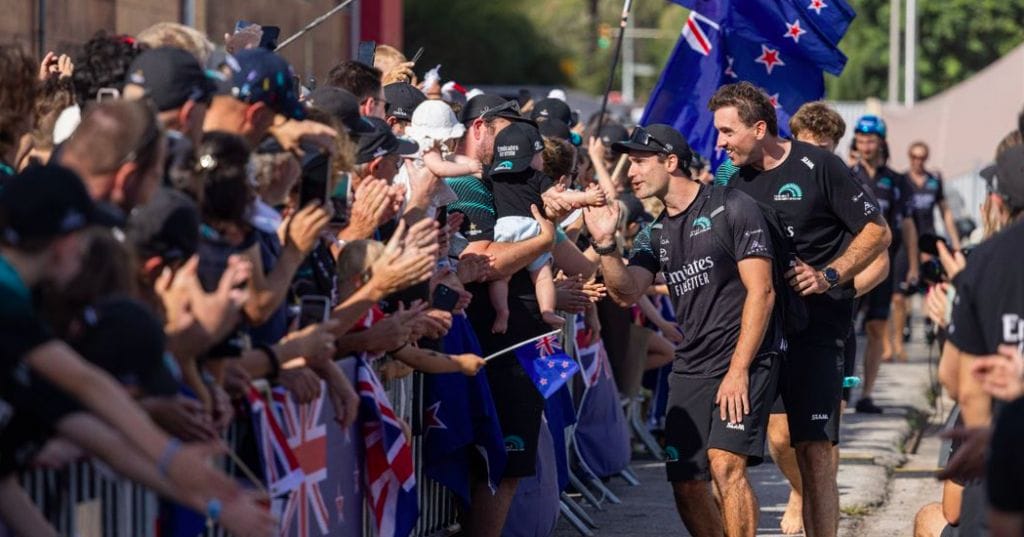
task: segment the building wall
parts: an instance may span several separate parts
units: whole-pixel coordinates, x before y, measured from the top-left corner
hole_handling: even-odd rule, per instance
[[[182,21],[182,0],[0,0],[0,42],[18,42],[37,56],[48,51],[67,52],[76,44],[82,43],[101,28],[109,32],[132,35],[158,21]],[[215,43],[222,43],[224,34],[232,30],[237,19],[280,26],[283,40],[338,4],[342,0],[194,0],[196,7],[195,27],[207,32]],[[321,80],[333,64],[351,57],[352,28],[350,8],[346,8],[282,51],[305,81],[311,74]],[[369,8],[368,16],[361,17],[361,25],[380,37],[379,41],[401,46],[401,0],[355,0],[364,9]],[[42,43],[39,38],[40,6],[45,13]]]

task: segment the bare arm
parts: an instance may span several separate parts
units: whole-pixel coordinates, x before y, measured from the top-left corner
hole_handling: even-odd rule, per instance
[[[950,342],[946,341],[943,347],[938,368],[938,377],[940,382],[947,391],[950,397],[956,400],[959,398],[959,382],[960,352],[958,348]]]
[[[740,331],[730,367],[746,371],[760,347],[769,323],[775,300],[775,295],[772,283],[772,262],[768,258],[750,257],[740,260],[737,264],[741,280],[746,290],[746,295],[741,316]]]
[[[981,383],[971,372],[971,365],[978,357],[958,350],[959,357],[957,395],[957,401],[961,408],[961,417],[966,428],[990,426],[992,417],[991,408],[992,398],[983,389]],[[948,345],[956,347],[947,342]]]
[[[961,249],[960,239],[953,216],[952,211],[949,207],[947,202],[944,200],[939,202],[939,207],[945,227],[950,239],[950,244],[954,251]]]
[[[9,530],[15,535],[24,536],[57,537],[58,533],[49,523],[36,506],[32,500],[20,485],[17,474],[12,474],[0,481],[0,517]]]
[[[600,257],[600,262],[605,284],[611,297],[621,306],[629,306],[635,303],[643,295],[654,280],[654,275],[644,268],[633,266],[627,266],[618,252]]]
[[[555,238],[554,224],[545,218],[535,208],[532,208],[534,218],[540,223],[541,231],[538,235],[529,239],[513,243],[501,243],[490,241],[473,241],[465,249],[463,254],[474,254],[491,256],[494,261],[492,280],[508,278],[518,271],[523,269],[539,256],[551,249]]]
[[[568,276],[582,275],[586,279],[590,279],[597,269],[597,262],[588,258],[573,242],[566,240],[555,245],[553,252],[554,264],[556,268],[561,270]],[[593,251],[589,247],[587,251]]]
[[[454,162],[448,161],[442,158],[438,151],[434,150],[423,153],[423,160],[426,165],[433,174],[439,177],[455,177],[480,173],[482,170],[482,166],[478,161],[472,162]]]
[[[885,223],[880,221],[872,221],[865,225],[863,229],[859,232],[841,255],[831,262],[831,266],[839,272],[841,284],[853,280],[856,274],[862,271],[879,255],[888,248],[891,241],[891,231]]]
[[[253,265],[253,272],[250,281],[250,297],[243,307],[247,318],[253,325],[259,325],[267,321],[276,309],[283,303],[289,290],[291,281],[302,260],[302,253],[292,246],[285,246],[272,271],[265,276],[258,244],[253,246],[245,254]]]
[[[916,284],[920,269],[920,256],[918,240],[918,231],[912,218],[907,217],[903,219],[901,228],[903,241],[907,252],[909,266],[907,278]]]
[[[890,266],[890,261],[888,251],[883,251],[862,271],[854,277],[854,287],[856,291],[856,297],[860,297],[866,294],[872,290],[885,280],[888,275]]]

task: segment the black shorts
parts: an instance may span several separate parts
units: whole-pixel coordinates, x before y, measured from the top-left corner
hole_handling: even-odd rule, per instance
[[[815,441],[829,441],[836,445],[839,439],[840,405],[845,357],[845,341],[841,339],[831,341],[800,339],[791,342],[783,363],[779,380],[786,410],[792,445],[802,442]]]
[[[894,278],[891,272],[890,276],[861,298],[861,307],[865,312],[865,321],[881,320],[885,321],[889,319],[891,308],[892,296],[894,292],[893,284]]]
[[[544,400],[513,354],[507,354],[490,361],[485,370],[504,439],[508,459],[503,477],[510,478],[527,477],[535,475],[539,432],[544,405]]]
[[[720,418],[720,409],[715,400],[722,377],[700,378],[673,373],[669,375],[668,409],[665,421],[665,438],[668,461],[665,465],[669,482],[701,480],[706,481],[711,479],[707,450],[711,448],[720,449],[747,456],[749,467],[762,463],[768,415],[772,396],[775,392],[780,360],[773,354],[758,356],[751,366],[749,388],[751,410],[740,425],[732,425]]]
[[[847,339],[844,348],[844,353],[843,378],[855,376],[857,351],[856,340],[856,332],[852,328],[850,334]],[[848,403],[850,402],[852,389],[843,387],[842,392],[842,399]]]

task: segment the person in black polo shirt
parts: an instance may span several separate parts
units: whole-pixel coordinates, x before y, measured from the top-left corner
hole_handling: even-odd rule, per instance
[[[919,268],[918,263],[917,231],[912,215],[910,200],[911,187],[905,176],[894,171],[886,165],[887,155],[883,146],[886,138],[885,123],[878,116],[868,115],[859,119],[855,127],[855,141],[860,160],[851,170],[854,176],[864,184],[870,187],[878,202],[880,210],[893,233],[893,239],[889,249],[889,258],[894,258],[903,245],[909,253],[909,270],[904,274],[905,282],[895,282],[896,275],[890,266],[889,276],[862,299],[862,306],[865,311],[865,327],[867,335],[867,342],[864,352],[864,381],[860,399],[855,406],[858,413],[881,413],[882,409],[873,403],[871,396],[881,363],[892,359],[894,355],[887,332],[891,301],[896,283],[916,288]]]
[[[779,138],[776,111],[765,92],[747,82],[721,86],[709,103],[719,135],[717,144],[740,169],[729,182],[781,217],[782,229],[777,231],[790,238],[795,251],[788,262],[793,268],[786,274],[792,287],[804,297],[810,320],[808,328],[790,338],[787,358],[783,365],[780,384],[804,489],[803,525],[810,536],[834,536],[838,531],[838,492],[832,447],[838,440],[845,342],[853,317],[853,278],[887,248],[892,237],[872,194],[854,179],[840,158],[809,144]]]
[[[704,185],[690,178],[689,162],[692,154],[684,137],[667,124],[636,128],[629,141],[616,143],[613,147],[630,155],[629,180],[638,197],[657,197],[666,207],[659,217],[635,239],[628,267],[620,257],[614,236],[618,219],[619,205],[586,209],[584,214],[609,292],[620,304],[631,304],[644,295],[657,273],[664,273],[684,339],[675,352],[665,429],[668,479],[673,485],[677,509],[691,535],[753,535],[757,527],[758,504],[745,469],[762,461],[768,413],[775,393],[779,359],[783,343],[780,323],[772,322],[775,297],[772,282],[772,248],[768,227],[754,199],[736,190]],[[721,496],[721,510],[716,504],[709,482],[713,479]]]

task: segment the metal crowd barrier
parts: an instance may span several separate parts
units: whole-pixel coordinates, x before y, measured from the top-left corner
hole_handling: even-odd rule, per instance
[[[159,504],[156,494],[143,486],[119,477],[99,462],[87,459],[57,470],[35,469],[22,475],[22,485],[30,497],[60,534],[76,537],[144,537],[156,535]],[[456,498],[450,491],[425,476],[422,467],[423,453],[422,436],[414,435],[412,444],[420,510],[420,516],[412,537],[434,537],[454,533],[458,528],[458,510]],[[417,372],[402,379],[383,383],[397,414],[410,423],[414,431],[420,431],[418,421],[423,405],[423,375]],[[363,536],[374,536],[371,514],[364,508]],[[227,534],[218,526],[207,531],[206,537],[222,537]],[[235,448],[235,427],[231,426],[227,436],[228,445]],[[224,466],[230,473],[233,462],[227,458]],[[6,535],[0,523],[0,536]]]

